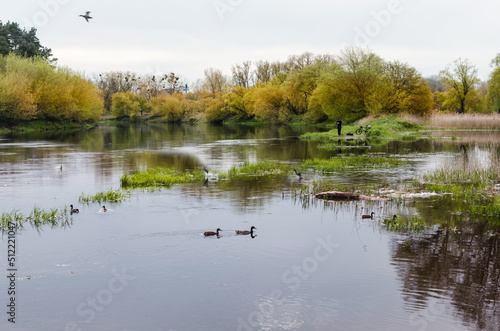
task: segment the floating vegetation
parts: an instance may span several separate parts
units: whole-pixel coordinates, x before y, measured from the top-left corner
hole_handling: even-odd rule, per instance
[[[99,202],[97,203],[106,202],[116,203],[120,202],[126,198],[131,194],[129,192],[117,189],[115,190],[110,188],[109,190],[99,192],[93,195],[85,195],[82,193],[79,198],[79,202],[88,204],[94,202]]]
[[[287,164],[281,163],[277,161],[268,160],[264,160],[254,163],[246,162],[239,166],[234,166],[228,171],[227,175],[222,175],[223,179],[225,177],[230,180],[235,179],[246,179],[254,177],[270,176],[285,175],[294,169],[292,166]]]
[[[160,168],[152,168],[145,170],[137,170],[129,175],[125,174],[120,179],[122,187],[137,187],[160,186],[165,186],[169,187],[175,184],[197,182],[203,182],[205,178],[204,174],[201,170],[197,170],[182,173],[175,169],[158,167]]]
[[[394,217],[389,219],[384,220],[383,223],[388,231],[409,232],[415,232],[417,233],[425,229],[427,226],[424,220],[418,217],[414,216],[406,217],[404,216],[400,217],[394,214]]]
[[[309,168],[321,173],[357,169],[364,169],[368,167],[375,168],[389,168],[403,165],[407,163],[406,160],[394,157],[377,156],[369,155],[353,155],[349,156],[342,156],[329,159],[316,159],[304,161],[301,165],[302,168]]]
[[[72,224],[69,220],[66,206],[62,209],[56,208],[45,210],[35,206],[31,213],[27,216],[21,213],[17,210],[13,210],[11,213],[3,212],[1,217],[0,226],[0,231],[4,232],[10,228],[14,227],[18,229],[22,229],[25,223],[29,223],[34,228],[40,228],[41,226],[48,225],[52,228],[62,227],[66,227]]]

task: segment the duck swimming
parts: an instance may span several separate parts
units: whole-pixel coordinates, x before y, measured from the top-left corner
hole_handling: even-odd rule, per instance
[[[212,236],[217,235],[215,236],[219,237],[219,232],[222,231],[220,228],[217,228],[216,232],[212,231],[208,231],[204,232],[204,236]]]
[[[373,219],[373,215],[376,213],[372,212],[371,213],[370,215],[362,215],[362,219],[366,219],[368,218]]]
[[[71,215],[73,213],[79,213],[79,209],[78,208],[74,208],[72,204],[70,206],[70,211]]]
[[[249,234],[253,236],[253,230],[258,228],[254,227],[253,225],[250,230],[251,231],[245,230],[237,230],[235,231],[237,235],[249,235]]]
[[[101,210],[99,211],[103,212],[107,212],[109,210],[103,205]]]

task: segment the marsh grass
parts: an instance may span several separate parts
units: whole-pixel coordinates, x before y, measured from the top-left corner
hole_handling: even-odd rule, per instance
[[[500,161],[497,156],[480,164],[469,162],[464,166],[460,163],[451,164],[423,175],[421,180],[417,179],[412,183],[415,188],[438,193],[451,193],[452,199],[459,201],[465,205],[463,209],[472,216],[484,216],[497,218],[500,217],[500,197],[497,196],[494,190],[494,185],[500,182]],[[495,150],[491,149],[490,155],[496,155]]]
[[[463,128],[486,129],[486,128],[493,129],[500,129],[500,114],[469,114],[447,113],[436,113],[431,115],[430,115],[427,121],[427,126],[433,128]]]
[[[363,155],[342,156],[329,159],[320,159],[306,160],[301,164],[301,168],[305,168],[312,169],[320,173],[324,173],[347,170],[371,168],[391,168],[407,164],[407,160],[394,157],[389,157],[375,156],[363,154]]]
[[[102,202],[106,202],[117,203],[122,201],[130,196],[130,192],[122,190],[109,188],[109,190],[99,192],[93,195],[86,195],[82,193],[79,198],[79,202],[89,204],[95,202],[101,203]]]
[[[228,180],[239,179],[249,179],[257,177],[268,176],[279,176],[288,174],[289,172],[293,170],[293,167],[290,165],[271,160],[263,160],[255,163],[245,162],[240,166],[234,166],[225,174],[221,174],[221,178],[227,178]]]
[[[123,175],[120,180],[122,187],[137,187],[160,186],[164,186],[169,187],[176,184],[196,182],[196,181],[201,182],[205,179],[204,174],[200,169],[182,173],[175,169],[158,167],[160,168],[152,168],[145,170],[136,170],[129,175],[127,174]]]
[[[0,225],[0,229],[3,233],[9,228],[9,224],[13,225],[18,229],[22,229],[27,222],[34,228],[39,228],[48,225],[52,228],[61,227],[66,227],[72,225],[68,218],[67,211],[67,206],[61,209],[57,208],[54,208],[47,210],[35,206],[28,216],[24,215],[17,210],[13,210],[12,212],[3,212],[1,218]]]
[[[404,216],[397,216],[397,217],[384,220],[383,223],[388,231],[407,232],[417,233],[427,228],[427,225],[425,221],[419,217],[413,216],[408,217]]]

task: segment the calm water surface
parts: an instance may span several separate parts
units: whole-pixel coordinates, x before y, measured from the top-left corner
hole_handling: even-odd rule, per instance
[[[78,196],[118,187],[120,177],[131,170],[159,166],[191,169],[205,165],[212,169],[227,169],[244,161],[271,159],[295,163],[307,158],[322,158],[351,153],[398,156],[410,160],[407,165],[388,171],[361,171],[333,174],[327,178],[343,184],[387,182],[396,185],[449,162],[485,162],[498,151],[500,136],[495,133],[443,133],[440,138],[414,141],[388,141],[370,145],[362,141],[335,141],[339,148],[322,149],[316,142],[300,141],[297,137],[311,128],[166,125],[162,126],[104,127],[85,132],[0,138],[0,212],[19,211],[27,215],[37,206],[44,209],[61,208],[73,204],[81,210],[59,226],[26,227],[16,233],[16,324],[8,322],[9,280],[5,276],[0,279],[1,330],[380,330],[498,330],[500,323],[499,299],[500,257],[498,237],[486,235],[484,225],[475,219],[458,232],[440,231],[435,227],[419,235],[388,232],[375,220],[362,220],[360,215],[374,210],[378,219],[395,213],[420,216],[432,223],[456,217],[447,207],[446,199],[414,199],[410,201],[333,203],[297,198],[292,190],[320,177],[307,172],[301,182],[294,174],[282,179],[265,179],[249,182],[196,184],[151,191],[136,190],[124,203],[107,205],[109,212],[99,214],[99,204],[81,205]],[[5,233],[0,241],[0,266],[7,275],[8,240]],[[248,229],[254,225],[256,237],[234,235],[235,229]],[[202,232],[222,228],[221,236],[205,238]]]

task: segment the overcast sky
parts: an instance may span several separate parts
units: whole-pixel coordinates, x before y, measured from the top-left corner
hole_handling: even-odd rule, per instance
[[[174,72],[190,83],[202,77],[204,70],[211,67],[221,69],[225,75],[231,75],[231,65],[260,60],[283,61],[291,55],[308,51],[317,54],[327,53],[337,55],[345,45],[366,46],[386,60],[399,60],[417,68],[425,77],[436,74],[458,58],[466,58],[476,65],[481,79],[486,80],[491,71],[490,62],[500,50],[500,1],[426,0],[264,0],[118,0],[24,0],[16,1],[0,0],[0,20],[17,22],[26,29],[36,26],[41,44],[51,48],[60,65],[90,74],[108,71],[131,71],[141,74],[158,74]],[[77,16],[90,10],[92,18],[88,24],[84,18]]]

